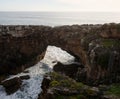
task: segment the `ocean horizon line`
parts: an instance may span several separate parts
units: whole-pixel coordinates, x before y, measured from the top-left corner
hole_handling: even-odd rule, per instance
[[[62,12],[68,12],[72,13],[70,12],[81,13],[120,13],[120,11],[14,11],[10,10],[12,11],[7,10],[9,11],[5,10],[7,11],[2,10],[4,11],[0,10],[0,12],[59,12],[57,13]]]

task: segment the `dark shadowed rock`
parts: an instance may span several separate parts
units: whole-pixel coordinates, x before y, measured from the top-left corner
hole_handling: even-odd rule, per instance
[[[46,92],[48,88],[51,81],[51,77],[49,76],[45,76],[43,80],[41,88],[45,91],[46,89]]]
[[[45,76],[42,82],[42,87],[41,85],[42,91],[39,95],[38,99],[53,99],[53,95],[54,97],[52,90],[48,91],[51,80],[51,77],[49,76]],[[46,93],[47,93],[47,94],[46,95]]]
[[[54,71],[59,72],[73,78],[77,77],[76,76],[77,71],[78,73],[78,68],[83,68],[81,67],[83,66],[78,63],[73,63],[69,65],[65,65],[59,62],[53,67],[53,69]]]
[[[5,87],[5,90],[8,95],[13,93],[17,91],[20,87],[22,83],[22,80],[20,78],[16,77],[8,80],[3,81],[1,84],[2,85]]]
[[[23,75],[25,76],[20,76],[21,79],[24,80],[30,79],[30,76],[28,75]]]

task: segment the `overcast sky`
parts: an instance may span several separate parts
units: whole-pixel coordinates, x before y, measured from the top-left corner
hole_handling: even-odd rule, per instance
[[[0,11],[103,11],[107,12],[105,11],[114,12],[120,12],[120,0],[0,0]]]

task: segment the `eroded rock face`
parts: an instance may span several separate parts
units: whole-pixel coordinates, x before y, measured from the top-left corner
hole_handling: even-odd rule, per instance
[[[102,37],[109,38],[119,38],[120,40],[120,31],[119,27],[120,29],[120,24],[110,23],[112,24],[106,24],[102,26],[102,29],[100,34]]]
[[[95,82],[96,84],[99,83],[110,83],[117,82],[115,83],[119,82],[119,76],[120,66],[120,62],[117,60],[120,59],[120,53],[118,49],[117,51],[109,48],[99,47],[98,47],[91,51],[92,52],[88,55],[91,56],[88,58],[92,58],[89,60],[91,60],[90,62],[91,66],[92,64],[91,69],[90,75],[94,81],[95,80],[97,81]],[[92,76],[92,75],[96,75],[97,76]],[[93,71],[94,69],[94,73]]]
[[[37,56],[39,56],[46,48],[48,44],[46,39],[46,35],[49,35],[48,30],[51,28],[47,27],[43,27],[33,26],[26,28],[26,26],[21,26],[21,31],[22,36],[14,36],[10,33],[7,33],[12,31],[16,34],[19,32],[16,30],[17,26],[2,26],[2,32],[0,32],[1,36],[0,37],[0,74],[7,74],[5,75],[12,74],[17,74],[17,73],[22,71],[26,68],[30,66],[31,66],[37,62],[36,60]],[[5,29],[8,28],[7,27],[11,29],[9,30]],[[4,30],[6,34],[3,34]],[[34,33],[34,37],[33,35]],[[12,29],[14,30],[11,30]]]
[[[54,28],[42,26],[1,26],[0,28],[1,30],[0,35],[1,33],[0,40],[0,74],[4,74],[7,75],[11,74],[15,74],[34,64],[38,61],[39,57],[46,49],[48,45],[52,45],[60,47],[70,53],[77,57],[77,60],[84,66],[83,68],[78,70],[77,75],[77,80],[92,84],[104,83],[108,83],[119,82],[120,74],[119,75],[120,69],[120,61],[119,63],[120,57],[120,44],[119,35],[120,25],[118,24],[109,24],[107,25],[83,25],[79,26],[79,25],[68,26],[54,27]],[[111,77],[113,77],[112,79],[111,81]],[[107,81],[105,80],[108,79]]]

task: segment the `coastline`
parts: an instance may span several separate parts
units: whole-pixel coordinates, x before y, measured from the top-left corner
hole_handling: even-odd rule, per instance
[[[52,27],[48,26],[30,25],[0,25],[0,58],[0,81],[1,81],[10,75],[17,74],[32,66],[38,62],[44,57],[46,50],[47,46],[50,45],[56,46],[66,51],[75,57],[77,62],[80,62],[81,64],[78,68],[74,68],[74,64],[67,67],[61,64],[57,64],[55,71],[57,71],[57,73],[61,72],[67,76],[71,76],[73,80],[84,83],[85,84],[91,86],[98,86],[102,84],[106,84],[108,86],[114,83],[116,83],[114,84],[120,83],[119,77],[120,65],[119,59],[120,61],[120,24],[110,23],[111,24],[95,25],[74,25],[68,26],[70,25]],[[76,73],[70,73],[71,70],[76,71]]]

